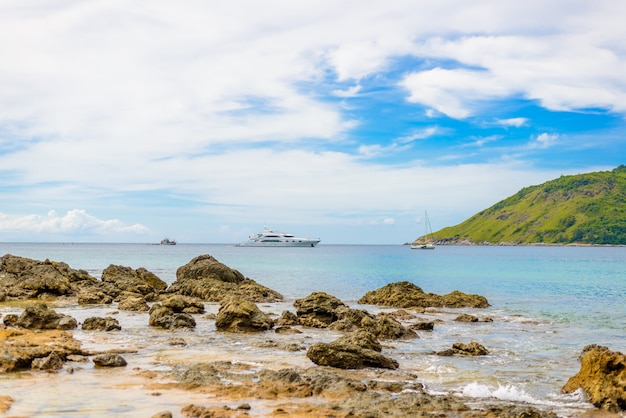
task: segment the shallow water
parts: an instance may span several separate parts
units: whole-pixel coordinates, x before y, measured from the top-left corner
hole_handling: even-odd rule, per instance
[[[342,299],[352,306],[376,313],[380,308],[357,305],[356,301],[366,292],[395,281],[409,280],[428,292],[444,294],[456,290],[485,295],[493,306],[479,310],[432,310],[416,316],[429,320],[440,319],[433,332],[419,332],[420,339],[385,342],[385,353],[399,361],[401,369],[413,371],[431,393],[450,393],[472,397],[479,401],[495,398],[525,402],[570,416],[590,408],[580,394],[562,395],[559,388],[579,369],[578,357],[584,346],[592,343],[604,345],[616,351],[626,351],[626,247],[439,247],[433,251],[415,251],[403,246],[352,246],[320,245],[315,248],[244,248],[227,245],[186,245],[168,246],[129,244],[0,244],[0,254],[9,253],[36,259],[62,261],[74,268],[85,269],[96,278],[110,264],[145,267],[170,283],[175,280],[176,269],[198,255],[209,254],[260,283],[285,294],[286,303],[261,305],[260,309],[279,315],[283,309],[293,310],[292,301],[316,291],[325,291]],[[122,331],[104,334],[73,331],[87,349],[136,348],[140,353],[123,355],[130,364],[125,370],[93,371],[91,363],[72,365],[74,373],[44,374],[27,372],[2,376],[0,380],[0,394],[13,396],[16,400],[10,415],[50,416],[144,416],[187,403],[207,404],[206,395],[194,400],[194,395],[173,390],[154,392],[141,387],[143,380],[132,376],[141,371],[165,371],[174,363],[200,359],[250,361],[271,367],[312,366],[304,351],[290,352],[255,346],[268,339],[309,345],[314,341],[330,341],[339,334],[324,330],[307,330],[304,335],[282,335],[271,333],[244,336],[216,333],[213,320],[199,316],[197,330],[168,332],[151,329],[147,325],[147,314],[114,313],[123,327]],[[491,350],[489,356],[468,358],[434,356],[431,352],[447,349],[455,342],[469,342],[474,340]],[[113,312],[115,307],[89,308],[70,307],[57,309],[82,321],[88,316],[104,316]],[[484,318],[489,316],[494,322],[456,323],[452,319],[465,312]],[[170,338],[184,338],[189,344],[183,349],[172,347]],[[20,307],[3,305],[0,310],[3,314],[22,311]],[[216,304],[206,304],[209,311],[217,312]],[[40,391],[43,382],[51,389]]]

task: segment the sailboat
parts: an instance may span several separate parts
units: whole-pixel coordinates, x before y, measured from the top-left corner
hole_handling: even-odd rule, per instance
[[[426,249],[430,250],[435,249],[434,241],[432,237],[432,230],[427,213],[425,210],[425,229],[424,242],[420,243],[415,243],[411,245],[411,249]]]

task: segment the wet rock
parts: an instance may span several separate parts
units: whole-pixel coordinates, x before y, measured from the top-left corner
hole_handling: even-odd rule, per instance
[[[149,325],[166,329],[187,328],[195,328],[196,324],[195,319],[190,314],[174,312],[171,308],[165,307],[158,303],[151,306],[150,312]]]
[[[10,327],[16,327],[18,326],[19,316],[15,314],[8,314],[3,317],[3,322],[5,326]]]
[[[167,289],[167,293],[175,293],[187,296],[196,297],[204,301],[211,301],[218,302],[227,296],[237,296],[253,302],[274,302],[283,300],[283,296],[279,293],[257,283],[251,279],[245,277],[240,272],[221,263],[209,255],[202,255],[193,259],[187,264],[178,268],[176,274],[177,280]]]
[[[562,391],[569,393],[581,388],[585,391],[589,399],[596,407],[612,412],[618,412],[626,410],[626,355],[620,352],[615,352],[604,346],[590,345],[583,349],[580,360],[581,364],[579,372],[570,378],[564,386]]]
[[[216,326],[219,331],[236,332],[256,332],[270,330],[273,326],[273,321],[270,316],[262,312],[254,303],[239,297],[231,297],[224,300],[220,306],[216,319]]]
[[[421,322],[418,322],[413,324],[409,326],[410,329],[418,331],[433,331],[434,329],[434,322],[430,321],[425,321]]]
[[[489,354],[489,351],[485,347],[480,344],[476,342],[472,342],[468,344],[460,343],[457,342],[453,344],[452,348],[450,349],[439,352],[436,354],[443,356],[461,355],[470,356],[480,356]]]
[[[286,311],[283,311],[280,317],[274,322],[278,326],[283,326],[300,325],[297,315],[292,312],[288,311],[284,310]]]
[[[469,323],[474,322],[478,322],[478,317],[468,314],[462,314],[454,319],[454,321],[459,322],[464,322]]]
[[[117,354],[105,353],[107,354],[101,354],[94,356],[93,360],[94,364],[98,367],[123,367],[127,365],[126,361],[121,355]]]
[[[304,298],[298,299],[293,303],[297,310],[296,313],[299,321],[302,325],[320,328],[325,328],[339,319],[338,308],[349,308],[341,300],[325,292],[315,292]]]
[[[73,318],[67,315],[59,314],[53,310],[48,308],[45,303],[37,303],[26,308],[18,318],[17,325],[23,328],[32,329],[66,329],[64,330],[75,329],[77,326],[77,321]]]
[[[56,352],[51,352],[47,357],[33,359],[31,363],[31,368],[44,371],[54,372],[63,368],[63,361]]]
[[[12,397],[5,395],[0,395],[0,413],[4,413],[8,411],[9,411],[12,405],[15,401]]]
[[[388,306],[401,308],[428,307],[439,307],[460,308],[464,307],[479,308],[484,308],[489,306],[487,299],[480,295],[466,294],[458,291],[454,291],[449,294],[443,296],[425,292],[413,283],[404,281],[389,284],[374,291],[367,292],[358,302],[361,304],[369,304],[383,306]]]
[[[167,283],[162,280],[153,273],[143,268],[133,269],[130,267],[110,264],[102,273],[102,282],[113,284],[118,290],[144,295],[148,295],[154,293],[158,294],[167,288]]]
[[[146,300],[143,296],[130,296],[120,300],[117,307],[121,310],[130,311],[145,312],[151,310]]]
[[[162,411],[164,412],[160,412],[151,416],[151,418],[173,418],[173,415],[171,411]]]
[[[203,302],[197,298],[179,295],[170,295],[161,300],[161,304],[166,307],[171,308],[175,312],[182,312],[192,314],[200,314],[205,312],[205,307]]]
[[[41,295],[60,296],[75,295],[81,285],[97,283],[96,279],[90,276],[86,271],[71,269],[67,264],[48,260],[40,261],[6,254],[0,258],[0,291],[6,300],[15,299],[27,299],[40,297]]]
[[[90,317],[86,318],[82,325],[83,330],[107,331],[122,330],[117,319],[110,317],[100,318],[102,317]]]
[[[399,366],[397,361],[383,355],[378,351],[371,348],[378,348],[377,341],[374,336],[366,331],[356,331],[356,332],[348,334],[333,342],[329,343],[317,343],[312,345],[307,352],[307,357],[317,365],[327,366],[344,369],[357,369],[369,367],[395,369]]]
[[[22,369],[30,369],[32,362],[36,359],[44,358],[49,356],[54,352],[59,358],[64,359],[71,355],[80,355],[84,354],[82,350],[80,341],[74,339],[72,335],[66,331],[58,330],[40,330],[34,331],[26,329],[6,329],[0,331],[0,372],[10,372]]]
[[[93,285],[92,287],[85,287],[79,290],[77,296],[77,301],[79,305],[87,305],[110,304],[113,302],[113,297],[102,291]]]

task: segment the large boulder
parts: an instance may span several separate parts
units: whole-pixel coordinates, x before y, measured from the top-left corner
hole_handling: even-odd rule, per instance
[[[317,365],[326,366],[344,369],[359,369],[368,367],[392,369],[396,369],[399,365],[397,361],[381,354],[381,347],[373,334],[360,330],[345,335],[337,340],[330,343],[317,343],[312,345],[307,352],[307,357]]]
[[[46,360],[36,360],[34,368],[55,368],[58,363],[54,357],[64,360],[70,355],[83,355],[80,341],[74,339],[72,335],[66,331],[50,330],[6,329],[0,331],[0,372],[9,372],[31,368],[35,359],[48,359]],[[53,358],[49,356],[54,353]]]
[[[196,297],[204,301],[218,302],[227,296],[234,295],[255,302],[274,302],[283,300],[283,296],[279,293],[257,283],[251,279],[244,277],[242,273],[223,264],[210,255],[201,255],[193,259],[185,265],[178,268],[176,274],[177,280],[167,289],[167,293],[175,293],[188,296]]]
[[[580,388],[588,395],[589,401],[599,408],[612,412],[618,412],[626,410],[626,355],[620,352],[615,352],[604,346],[590,345],[584,348],[580,358],[581,364],[579,372],[570,378],[564,386],[563,391],[567,393],[573,392]]]
[[[130,267],[110,264],[102,273],[102,283],[112,283],[118,289],[123,292],[128,292],[143,295],[157,294],[163,291],[167,288],[167,283],[162,280],[153,273],[143,268],[133,269]]]
[[[65,263],[47,260],[41,261],[6,254],[0,258],[0,292],[5,299],[28,299],[46,295],[59,296],[74,295],[81,286],[97,284],[97,279],[91,276],[84,270],[78,270],[72,269]]]
[[[162,306],[160,303],[155,303],[150,309],[149,325],[166,329],[187,328],[195,328],[196,324],[195,319],[190,314],[178,312],[174,312],[171,308]]]
[[[49,309],[45,303],[39,303],[29,306],[27,306],[18,319],[17,324],[20,327],[30,329],[65,329],[63,330],[75,329],[78,325],[76,320],[70,316],[58,313],[51,309]]]
[[[443,296],[425,292],[415,284],[405,281],[389,284],[376,290],[367,292],[358,302],[362,304],[367,304],[403,308],[416,308],[439,307],[460,308],[464,307],[477,308],[485,308],[490,306],[486,298],[482,296],[473,294],[466,294],[458,291],[454,291],[449,294]]]
[[[236,332],[257,332],[269,330],[273,327],[273,321],[268,314],[263,313],[254,303],[242,298],[236,297],[232,297],[223,300],[218,311],[216,319],[216,327],[219,331]]]

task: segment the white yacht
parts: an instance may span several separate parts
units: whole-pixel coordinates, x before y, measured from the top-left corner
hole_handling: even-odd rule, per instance
[[[248,240],[235,246],[239,246],[273,247],[315,247],[320,241],[320,239],[304,238],[300,238],[288,233],[274,231],[265,225],[263,231],[250,236]]]

